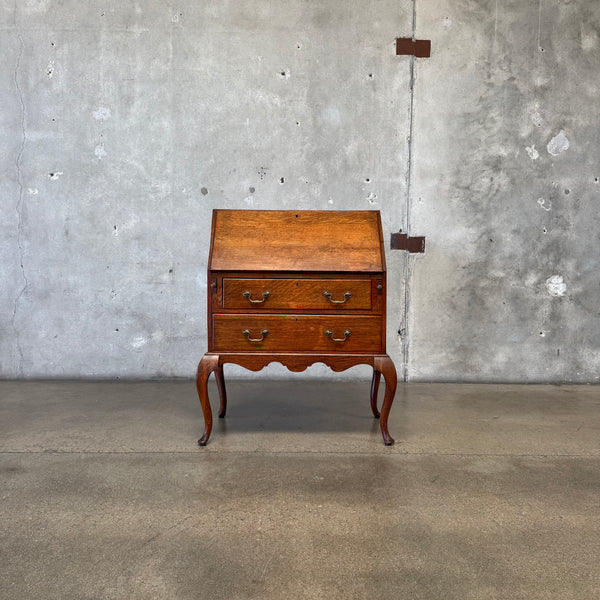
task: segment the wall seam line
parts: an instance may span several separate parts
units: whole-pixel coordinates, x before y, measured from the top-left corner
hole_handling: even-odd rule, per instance
[[[23,281],[23,285],[15,299],[13,309],[11,324],[13,329],[16,348],[19,356],[18,375],[22,376],[24,359],[23,351],[20,341],[20,335],[16,324],[16,320],[19,304],[29,284],[24,267],[24,251],[21,239],[23,231],[23,222],[21,210],[24,189],[22,179],[21,165],[27,138],[26,139],[25,118],[25,106],[23,94],[18,78],[21,61],[24,50],[24,41],[20,32],[17,32],[17,37],[20,43],[19,52],[17,58],[13,75],[15,86],[19,100],[21,111],[21,115],[20,124],[22,137],[18,152],[15,161],[18,190],[18,198],[15,207],[17,218],[17,245],[19,253],[19,262]],[[15,5],[14,24],[16,29],[16,0]]]
[[[412,179],[413,157],[414,115],[414,96],[415,74],[415,55],[410,55],[410,70],[409,79],[410,91],[409,114],[408,151],[406,207],[405,224],[405,231],[410,236],[410,221],[412,205]],[[404,281],[404,325],[401,329],[401,334],[404,345],[402,378],[404,382],[408,382],[408,374],[410,351],[409,328],[408,324],[410,304],[410,286],[412,274],[412,263],[410,254],[406,254],[405,258]],[[412,36],[413,42],[416,38],[416,0],[413,0],[412,7]]]

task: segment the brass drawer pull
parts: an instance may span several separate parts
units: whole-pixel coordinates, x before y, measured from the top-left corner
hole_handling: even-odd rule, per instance
[[[331,330],[327,330],[323,333],[334,342],[345,342],[352,334],[353,333],[349,330],[345,330],[343,334],[345,338],[339,339],[333,337],[333,333]]]
[[[262,303],[266,301],[266,299],[270,297],[271,293],[270,291],[266,291],[262,293],[262,299],[260,300],[255,300],[251,298],[251,292],[249,291],[245,291],[242,293],[242,297],[243,296],[249,300],[249,302],[254,303]]]
[[[261,338],[255,339],[251,338],[250,335],[251,335],[250,330],[246,329],[242,331],[242,334],[247,337],[248,341],[253,342],[262,342],[269,333],[269,330],[265,329],[264,328],[261,332]]]
[[[323,296],[324,296],[333,304],[343,304],[354,295],[350,292],[345,292],[344,295],[344,299],[342,300],[332,300],[332,296],[331,292],[327,291],[323,291]]]

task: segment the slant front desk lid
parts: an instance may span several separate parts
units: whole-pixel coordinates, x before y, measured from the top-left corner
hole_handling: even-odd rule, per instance
[[[381,272],[385,270],[380,211],[291,211],[213,210],[211,251],[209,259],[209,268],[214,271],[260,271]]]

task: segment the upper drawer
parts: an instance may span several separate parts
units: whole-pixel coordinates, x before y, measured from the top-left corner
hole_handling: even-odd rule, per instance
[[[370,310],[372,305],[371,293],[372,279],[249,279],[223,278],[223,308],[230,309],[298,309],[331,310]]]

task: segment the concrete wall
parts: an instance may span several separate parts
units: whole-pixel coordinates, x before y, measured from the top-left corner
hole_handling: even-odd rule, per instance
[[[380,0],[348,1],[266,0],[181,2],[135,1],[22,0],[0,8],[0,47],[4,67],[0,72],[0,199],[2,206],[0,241],[0,377],[146,377],[191,376],[205,347],[205,273],[212,208],[380,209],[388,236],[400,228],[428,238],[425,256],[388,251],[389,288],[388,349],[400,372],[411,380],[504,381],[598,381],[600,376],[600,279],[599,273],[600,139],[598,123],[600,7],[595,0],[486,1]],[[395,57],[394,38],[413,34],[433,41],[431,59]],[[264,375],[289,376],[288,371],[273,364]],[[314,367],[304,375],[320,375],[327,370]],[[344,376],[366,376],[359,367]],[[231,375],[248,373],[228,366]]]
[[[427,257],[415,267],[411,288],[409,376],[421,379],[599,382],[600,370],[600,3],[593,0],[510,0],[417,2],[418,36],[431,35],[436,53],[426,62],[419,63],[414,116],[414,160],[412,228],[428,237]]]

